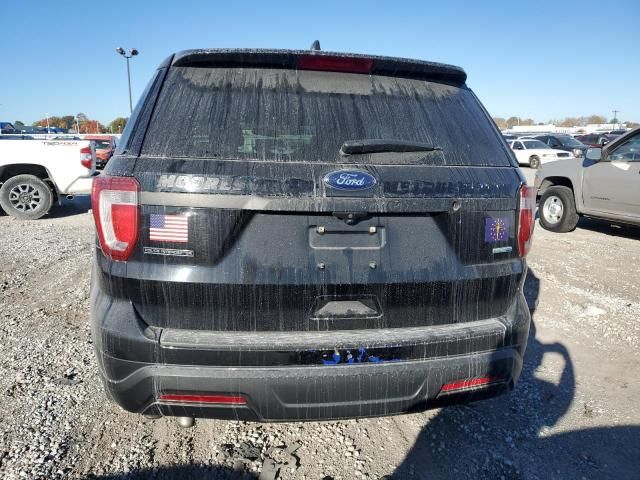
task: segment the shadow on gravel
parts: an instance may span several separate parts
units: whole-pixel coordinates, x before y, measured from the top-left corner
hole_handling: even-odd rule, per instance
[[[61,201],[61,205],[54,205],[48,214],[42,219],[59,218],[86,213],[91,209],[91,199],[90,195],[79,195],[70,200],[63,198]]]
[[[586,218],[582,217],[579,221],[578,228],[608,235],[636,240],[640,240],[640,228],[626,225],[614,225],[609,222],[601,220]]]
[[[84,478],[87,480],[144,480],[148,479],[161,480],[224,480],[254,480],[259,478],[256,475],[224,467],[203,465],[189,465],[187,466],[181,466],[161,467],[125,473],[121,473],[107,474],[102,476],[90,475]]]
[[[542,479],[629,478],[636,474],[640,458],[640,426],[601,427],[551,435],[545,432],[564,416],[575,399],[575,376],[572,362],[566,347],[560,343],[546,344],[537,340],[535,324],[532,320],[524,367],[518,385],[512,394],[473,404],[443,409],[422,430],[417,440],[403,462],[390,478],[394,480],[407,479],[502,479],[510,480],[536,478]],[[542,366],[543,357],[548,354],[560,356],[564,364],[558,384],[536,378],[533,373]],[[530,269],[525,286],[525,293],[533,318],[537,306],[540,281]],[[594,414],[588,403],[583,403],[583,415],[589,419]]]

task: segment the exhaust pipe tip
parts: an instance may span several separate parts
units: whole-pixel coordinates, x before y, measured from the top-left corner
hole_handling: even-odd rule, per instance
[[[66,198],[68,200],[73,200],[74,196],[75,195],[67,195]]]

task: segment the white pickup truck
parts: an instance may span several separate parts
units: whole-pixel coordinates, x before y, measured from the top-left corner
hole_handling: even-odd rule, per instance
[[[37,219],[47,214],[54,202],[60,201],[62,197],[84,194],[90,194],[93,177],[96,175],[96,164],[95,147],[91,141],[61,138],[48,140],[22,139],[4,139],[0,135],[0,207],[8,214],[19,219]]]

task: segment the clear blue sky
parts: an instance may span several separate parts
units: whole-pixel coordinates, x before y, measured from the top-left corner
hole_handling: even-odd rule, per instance
[[[116,46],[135,47],[142,53],[131,62],[134,103],[157,65],[172,52],[198,47],[245,47],[308,48],[314,39],[320,39],[323,50],[346,51],[408,57],[452,63],[466,68],[469,84],[493,116],[528,116],[537,121],[596,113],[611,117],[613,108],[620,110],[621,120],[640,121],[640,0],[562,1],[510,2],[413,1],[373,2],[302,0],[293,2],[257,1],[216,2],[212,1],[148,1],[69,2],[61,0],[51,2],[29,1],[4,2],[0,3],[0,32],[3,46],[0,73],[0,120],[32,122],[49,115],[84,113],[105,123],[118,116],[129,116],[125,63],[115,52]]]

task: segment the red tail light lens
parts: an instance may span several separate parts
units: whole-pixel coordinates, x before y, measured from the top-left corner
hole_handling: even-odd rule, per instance
[[[191,403],[204,403],[215,404],[238,405],[246,405],[246,401],[244,397],[236,395],[209,395],[205,394],[201,395],[187,394],[162,394],[158,399],[164,402]]]
[[[140,188],[138,182],[132,177],[111,177],[102,175],[95,178],[93,182],[91,202],[98,237],[103,253],[114,260],[125,261],[129,258],[137,242],[140,218],[138,199]]]
[[[534,229],[535,221],[536,195],[536,189],[523,184],[520,190],[520,204],[518,230],[518,243],[520,256],[526,256],[532,245],[532,238]]]
[[[448,383],[443,385],[441,389],[441,393],[446,392],[450,392],[467,390],[480,388],[499,381],[501,380],[499,377],[491,376],[469,379],[460,380]]]
[[[83,166],[88,169],[92,169],[93,167],[93,161],[91,149],[89,146],[80,149],[80,161]]]
[[[312,70],[357,73],[371,73],[373,66],[373,59],[365,58],[355,58],[334,56],[318,55],[303,55],[298,60],[298,68],[301,70]]]

